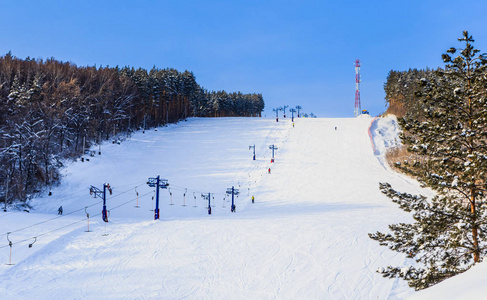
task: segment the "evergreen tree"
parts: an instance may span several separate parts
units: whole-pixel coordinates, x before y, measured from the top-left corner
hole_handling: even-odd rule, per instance
[[[393,250],[404,253],[417,262],[414,266],[401,268],[390,266],[379,271],[386,277],[399,277],[407,280],[410,286],[416,289],[422,289],[467,270],[487,253],[487,225],[486,196],[485,192],[487,181],[487,56],[481,54],[471,45],[474,41],[466,30],[459,41],[466,46],[462,49],[450,48],[442,57],[446,65],[444,70],[437,70],[432,77],[422,78],[417,84],[421,87],[415,96],[425,104],[424,122],[420,122],[416,119],[407,116],[399,120],[403,131],[401,138],[414,159],[396,163],[401,170],[417,178],[419,182],[435,191],[436,196],[429,200],[423,196],[415,196],[395,191],[389,184],[380,183],[381,191],[398,204],[403,211],[412,212],[414,221],[410,224],[402,223],[388,226],[393,234],[377,232],[368,236]]]

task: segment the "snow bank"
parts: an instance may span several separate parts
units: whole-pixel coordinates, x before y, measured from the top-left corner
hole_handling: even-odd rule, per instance
[[[388,168],[388,165],[385,159],[386,150],[402,145],[399,137],[400,129],[398,124],[397,119],[394,115],[387,115],[387,116],[374,119],[371,123],[369,130],[374,148],[374,152],[377,157],[381,163],[385,168]]]
[[[424,290],[415,293],[408,299],[415,300],[444,299],[456,300],[471,299],[485,299],[487,292],[487,287],[485,284],[485,279],[487,272],[487,263],[483,262],[476,265],[464,273],[448,279],[436,285]]]

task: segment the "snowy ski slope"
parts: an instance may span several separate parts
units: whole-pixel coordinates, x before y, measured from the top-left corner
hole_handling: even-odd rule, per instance
[[[294,128],[288,118],[276,123],[273,119],[244,118],[193,119],[156,130],[137,133],[120,144],[103,143],[101,156],[89,157],[90,161],[68,164],[62,184],[53,190],[53,196],[32,200],[35,210],[29,212],[0,212],[0,293],[4,299],[403,299],[415,293],[404,282],[383,278],[375,272],[378,267],[403,263],[404,256],[394,253],[368,238],[367,233],[387,230],[387,224],[409,220],[409,216],[401,211],[379,191],[377,183],[387,181],[400,191],[419,192],[417,183],[391,171],[379,160],[385,139],[374,134],[377,150],[374,154],[368,132],[372,117],[344,119],[297,119]],[[154,189],[147,186],[147,179],[158,175],[169,180],[170,189],[161,191],[161,220],[153,221]],[[110,223],[101,222],[101,200],[88,195],[90,184],[102,189],[104,181],[113,187],[113,195],[107,197]],[[233,186],[241,190],[236,202],[236,213],[230,213],[230,200],[224,192]],[[212,214],[208,215],[201,193],[211,193]],[[10,260],[6,232],[13,243],[11,261],[16,265],[6,265]],[[276,145],[275,163],[270,163],[270,144]],[[249,146],[255,144],[257,160],[253,161]],[[57,207],[64,207],[64,216],[57,216]],[[84,207],[90,215],[89,231]]]

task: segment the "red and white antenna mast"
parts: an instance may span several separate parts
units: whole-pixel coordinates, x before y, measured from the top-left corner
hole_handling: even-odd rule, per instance
[[[361,113],[360,93],[360,80],[361,82],[360,75],[360,61],[357,59],[355,63],[356,83],[355,97],[355,101],[354,116],[356,117],[360,115]]]

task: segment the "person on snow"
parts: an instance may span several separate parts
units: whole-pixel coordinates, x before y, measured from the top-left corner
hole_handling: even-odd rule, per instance
[[[252,194],[252,198],[251,199],[253,204],[254,202],[254,196]]]
[[[271,173],[271,169],[269,167],[268,172],[269,175]]]
[[[58,215],[62,215],[63,211],[63,209],[61,205],[58,209]]]

